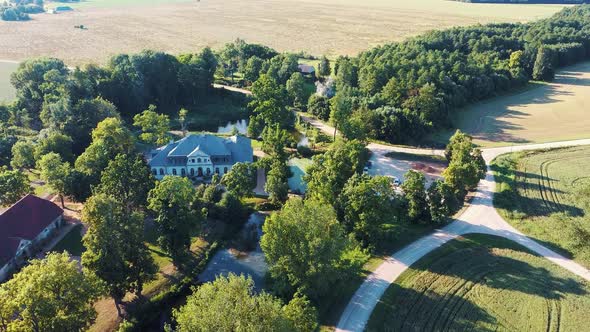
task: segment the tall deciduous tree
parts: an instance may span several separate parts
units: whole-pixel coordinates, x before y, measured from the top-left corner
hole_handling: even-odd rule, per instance
[[[474,148],[471,137],[459,131],[454,134],[447,148],[447,158],[449,158],[449,165],[443,173],[445,181],[455,192],[458,199],[462,200],[465,196],[468,190],[475,189],[480,180],[484,178],[487,170],[486,163],[482,156],[481,150]]]
[[[101,182],[98,188],[99,191],[113,197],[124,205],[128,211],[141,208],[147,206],[147,198],[149,191],[155,186],[155,180],[149,168],[143,158],[139,155],[135,156],[121,154],[111,161],[107,167],[102,173],[101,178]]]
[[[330,102],[328,97],[322,96],[317,94],[313,94],[308,100],[307,111],[313,115],[324,121],[328,120],[330,116]]]
[[[167,137],[170,130],[170,123],[168,116],[164,114],[158,114],[156,106],[150,105],[147,110],[144,111],[140,114],[134,115],[134,125],[141,129],[140,139],[146,143],[152,145],[156,144],[161,145],[167,143]]]
[[[192,295],[188,297],[186,305],[173,311],[173,315],[178,325],[178,331],[182,332],[195,331],[217,331],[221,332],[244,331],[259,331],[263,332],[282,331],[313,332],[318,323],[312,320],[316,317],[315,310],[305,298],[298,297],[296,302],[283,306],[281,300],[263,292],[257,295],[254,290],[254,283],[251,278],[235,275],[230,273],[228,277],[219,277],[211,283],[207,283],[196,289]]]
[[[297,289],[312,299],[317,299],[329,292],[341,281],[358,272],[367,257],[358,247],[347,238],[342,227],[336,219],[336,214],[330,206],[313,200],[303,201],[299,199],[291,199],[285,205],[281,211],[269,216],[263,226],[263,235],[261,241],[261,246],[269,266],[270,272],[278,292],[284,294],[293,294]]]
[[[227,187],[228,191],[232,192],[239,197],[248,197],[252,196],[253,191],[256,186],[256,169],[249,164],[245,163],[236,163],[229,172],[224,175],[222,179],[222,183]]]
[[[78,157],[75,164],[75,168],[79,171],[89,176],[91,184],[98,184],[102,171],[107,167],[109,162],[115,158],[119,154],[130,154],[134,149],[134,140],[131,132],[127,129],[119,118],[107,118],[99,123],[97,127],[92,132],[92,144],[87,148],[83,154]]]
[[[0,168],[0,206],[4,206],[14,204],[23,197],[33,191],[29,183],[27,176],[21,172],[17,170],[8,170],[5,168]]]
[[[356,174],[360,174],[368,158],[368,154],[364,144],[358,141],[336,141],[327,152],[322,155],[314,156],[312,165],[308,168],[307,173],[304,179],[308,183],[307,196],[336,207],[337,199],[349,178]]]
[[[155,188],[150,191],[148,197],[148,208],[156,214],[156,222],[160,233],[159,242],[162,247],[171,255],[176,264],[182,263],[189,251],[191,235],[199,225],[199,215],[191,209],[191,204],[195,196],[195,190],[191,182],[186,178],[171,176],[166,176],[156,184]]]
[[[318,74],[321,76],[328,76],[332,73],[331,72],[330,62],[326,56],[322,56],[318,65]]]
[[[342,216],[341,220],[347,231],[353,233],[358,241],[365,247],[375,249],[379,246],[384,232],[383,225],[399,223],[403,221],[405,212],[402,208],[401,199],[396,193],[389,178],[380,176],[372,177],[366,176],[354,175],[346,184],[338,200],[338,205],[341,211]]]
[[[537,80],[548,81],[552,80],[555,75],[554,65],[555,59],[555,55],[553,50],[547,47],[543,46],[538,49],[538,50],[534,64],[533,71],[533,79]]]
[[[299,72],[294,72],[286,83],[286,89],[289,96],[292,102],[294,107],[300,108],[300,109],[305,107],[306,98],[308,96],[305,90],[305,80]]]
[[[35,147],[34,152],[35,159],[38,161],[46,154],[53,152],[59,154],[63,160],[68,161],[73,161],[74,157],[72,150],[72,146],[73,142],[72,138],[66,135],[56,131],[51,131],[45,136],[39,139],[39,140]]]
[[[91,274],[87,274],[79,271],[77,262],[71,259],[67,253],[49,253],[44,260],[33,260],[10,280],[0,286],[0,330],[5,331],[78,331],[87,329],[96,317],[96,312],[93,306],[94,301],[102,294],[102,284]]]
[[[288,188],[289,190],[288,181],[289,173],[288,168],[285,162],[277,159],[275,159],[271,165],[270,170],[267,175],[267,177],[264,189],[269,195],[269,199],[271,203],[276,205],[284,203],[288,198]]]
[[[90,226],[82,241],[86,249],[82,256],[82,265],[92,272],[106,284],[109,294],[114,300],[118,312],[121,317],[120,305],[125,294],[131,290],[140,296],[144,283],[152,279],[156,273],[157,268],[144,243],[143,231],[144,227],[144,218],[142,214],[137,212],[128,212],[122,203],[110,196],[101,193],[93,196],[87,201],[82,212],[82,219]]]
[[[34,145],[30,141],[20,140],[13,145],[11,150],[12,154],[11,166],[14,168],[23,169],[29,169],[34,168],[35,164],[34,151]]]
[[[68,178],[70,177],[71,169],[70,164],[62,161],[61,156],[53,152],[48,154],[44,155],[38,163],[41,174],[41,178],[45,180],[52,190],[58,193],[61,201],[62,208],[65,208],[64,197],[67,193],[68,185]]]
[[[427,198],[425,185],[426,181],[424,176],[421,172],[410,170],[404,176],[404,182],[401,187],[408,202],[408,216],[412,222],[419,223],[427,223],[431,220]]]

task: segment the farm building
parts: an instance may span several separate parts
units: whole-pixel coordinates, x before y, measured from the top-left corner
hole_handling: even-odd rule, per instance
[[[32,195],[27,195],[0,215],[0,281],[4,280],[18,267],[24,264],[28,258],[32,256],[54,233],[63,223],[63,210],[58,206],[52,202]]]
[[[299,64],[298,67],[299,72],[305,75],[315,75],[315,69],[313,66],[304,64]]]
[[[253,151],[250,139],[240,135],[224,138],[212,135],[190,135],[182,139],[164,146],[152,151],[148,162],[153,174],[157,179],[161,179],[166,175],[170,175],[187,176],[193,178],[209,177],[215,174],[223,175],[229,171],[235,163],[242,162],[251,163],[253,160]]]

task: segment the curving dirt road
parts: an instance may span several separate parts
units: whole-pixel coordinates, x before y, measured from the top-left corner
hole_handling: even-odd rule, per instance
[[[363,331],[372,312],[382,295],[392,282],[411,265],[430,252],[447,242],[461,235],[469,233],[481,233],[497,235],[510,239],[522,245],[566,269],[585,279],[590,281],[590,271],[584,267],[567,258],[560,255],[527,237],[507,223],[497,212],[493,205],[493,194],[495,190],[495,181],[492,173],[488,166],[488,171],[484,180],[480,181],[476,194],[471,204],[460,217],[445,227],[433,233],[418,240],[392,255],[367,278],[351,299],[340,318],[336,331]],[[569,141],[487,149],[482,152],[487,165],[496,157],[502,154],[518,151],[585,145],[590,145],[590,138],[585,140]],[[386,147],[391,151],[397,151],[397,147]]]

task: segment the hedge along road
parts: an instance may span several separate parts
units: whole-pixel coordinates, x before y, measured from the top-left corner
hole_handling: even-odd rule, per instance
[[[488,166],[486,178],[480,181],[475,196],[467,209],[452,223],[441,229],[412,243],[385,260],[363,283],[353,296],[341,316],[336,331],[363,331],[372,312],[381,297],[390,284],[410,266],[424,256],[445,243],[461,235],[469,233],[481,233],[502,236],[518,243],[545,258],[585,279],[590,281],[590,271],[582,266],[569,259],[562,256],[532,240],[511,226],[498,214],[493,205],[493,196],[495,189],[494,177],[489,165],[492,160],[502,154],[519,151],[586,145],[590,145],[590,139],[579,140],[487,149],[483,150],[483,156]],[[396,151],[397,147],[387,147],[391,151]]]

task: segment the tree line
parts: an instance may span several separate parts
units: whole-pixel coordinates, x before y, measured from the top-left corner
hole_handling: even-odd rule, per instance
[[[334,64],[337,92],[329,108],[332,113],[329,118],[325,100],[313,100],[313,109],[317,115],[330,120],[346,132],[346,127],[353,123],[364,123],[363,130],[373,137],[393,143],[417,143],[434,131],[450,127],[450,115],[458,109],[471,103],[509,91],[525,84],[530,80],[552,80],[557,68],[588,59],[590,55],[590,6],[584,5],[564,9],[550,18],[529,23],[517,24],[492,24],[435,31],[401,42],[377,47],[362,53],[357,57],[339,57]]]

